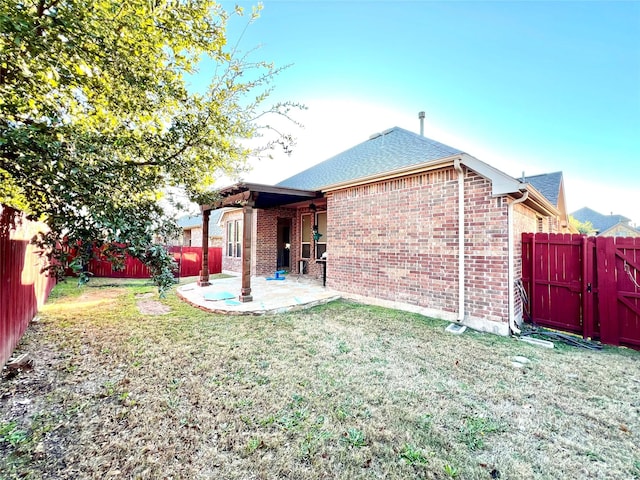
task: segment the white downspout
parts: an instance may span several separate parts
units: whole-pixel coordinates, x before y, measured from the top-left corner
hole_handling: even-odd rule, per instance
[[[517,327],[515,319],[515,301],[514,299],[515,291],[514,252],[514,240],[513,236],[514,231],[513,220],[514,210],[513,205],[524,202],[528,197],[529,192],[525,190],[520,198],[508,203],[508,306],[509,326],[512,333],[516,334],[520,334],[520,329]]]
[[[458,321],[461,322],[465,319],[465,306],[464,287],[465,283],[464,270],[464,212],[464,173],[460,163],[460,159],[454,159],[454,167],[458,174],[458,276],[459,280],[458,293]]]

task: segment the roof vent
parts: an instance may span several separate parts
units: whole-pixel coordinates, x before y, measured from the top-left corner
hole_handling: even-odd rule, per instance
[[[369,139],[371,140],[382,136],[382,133],[378,132],[376,133],[375,133],[371,135],[370,135]]]

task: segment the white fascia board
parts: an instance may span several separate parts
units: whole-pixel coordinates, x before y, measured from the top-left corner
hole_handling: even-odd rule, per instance
[[[542,213],[546,215],[560,216],[559,210],[553,205],[539,192],[531,184],[522,182],[487,164],[467,154],[462,154],[462,163],[487,179],[491,180],[492,186],[492,196],[499,196],[521,192],[529,191],[529,197],[525,203],[529,204]]]
[[[529,192],[529,198],[530,202],[534,207],[538,211],[546,215],[556,216],[560,217],[560,213],[559,209],[549,202],[547,198],[534,187],[528,183],[523,184]]]
[[[487,179],[491,180],[492,186],[492,196],[498,196],[519,192],[526,189],[526,185],[516,179],[480,160],[465,153],[461,154],[461,162],[469,168]]]

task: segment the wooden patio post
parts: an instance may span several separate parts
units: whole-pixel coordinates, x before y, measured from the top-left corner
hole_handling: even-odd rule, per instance
[[[253,203],[246,203],[243,208],[243,236],[242,259],[242,281],[241,294],[239,297],[239,301],[244,302],[249,302],[253,300],[251,293],[251,265],[252,231],[253,224],[252,220],[253,214]]]
[[[197,284],[202,287],[210,285],[209,277],[208,258],[208,252],[209,224],[210,210],[203,210],[202,240],[202,267],[200,271],[200,275]]]

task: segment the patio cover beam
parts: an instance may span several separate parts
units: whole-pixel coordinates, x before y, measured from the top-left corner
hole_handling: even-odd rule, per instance
[[[207,205],[201,205],[202,211],[217,209],[227,207],[242,207],[253,201],[253,208],[263,209],[277,207],[322,197],[322,193],[318,191],[308,190],[303,190],[259,184],[247,183],[240,183],[224,188],[217,191],[218,199]]]

